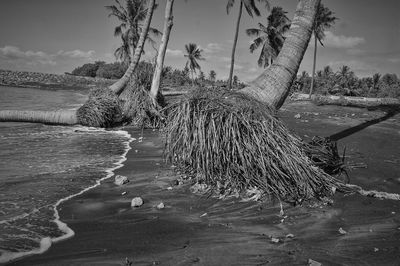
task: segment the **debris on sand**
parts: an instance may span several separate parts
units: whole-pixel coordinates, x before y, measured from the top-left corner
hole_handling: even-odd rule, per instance
[[[155,207],[158,209],[164,209],[165,207],[164,203],[162,202]]]
[[[311,266],[322,266],[322,263],[316,261],[311,259],[308,260],[308,265]]]
[[[338,231],[339,231],[339,233],[343,235],[347,234],[347,231],[346,231],[340,227]]]
[[[287,233],[286,238],[294,238],[294,235],[292,234],[288,234]]]
[[[132,199],[131,203],[131,207],[139,207],[143,205],[143,199],[140,197],[136,197]]]
[[[301,115],[299,113],[295,115],[294,118],[296,119],[300,119],[301,117]]]
[[[271,242],[274,243],[278,243],[281,241],[277,238],[271,237]]]

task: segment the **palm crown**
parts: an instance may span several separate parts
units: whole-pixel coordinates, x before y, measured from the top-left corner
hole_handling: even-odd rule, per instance
[[[115,28],[114,32],[114,36],[120,36],[122,41],[121,46],[117,48],[114,54],[116,58],[126,62],[130,60],[131,55],[132,51],[136,48],[142,29],[142,23],[146,16],[147,12],[146,1],[136,0],[126,0],[125,6],[121,4],[120,0],[115,0],[116,5],[106,6],[106,9],[110,11],[109,17],[115,16],[121,23]],[[149,33],[156,37],[157,37],[163,34],[156,29],[149,27]],[[147,37],[147,41],[151,43],[154,48],[155,41],[151,37]]]
[[[271,12],[271,13],[267,18],[268,24],[267,28],[261,23],[258,24],[259,28],[252,28],[246,30],[247,35],[252,37],[256,37],[253,41],[250,46],[250,52],[253,53],[257,49],[261,47],[261,52],[259,57],[258,62],[259,67],[265,67],[269,65],[278,55],[283,45],[285,39],[284,34],[289,29],[290,25],[290,19],[286,16],[287,12],[280,7],[274,7]]]
[[[205,59],[201,56],[202,50],[197,45],[193,43],[190,43],[185,45],[185,49],[187,54],[183,55],[188,58],[187,59],[186,67],[187,67],[193,72],[191,73],[196,72],[196,69],[201,69],[200,65],[198,64],[197,60],[203,60]]]
[[[253,16],[253,12],[256,16],[260,16],[260,12],[256,5],[256,1],[254,0],[240,0],[247,12],[252,18]],[[233,6],[235,2],[235,0],[228,0],[228,2],[226,8],[228,14],[229,14],[230,10]],[[267,0],[257,0],[257,2],[264,3],[266,8],[269,9],[269,1]]]
[[[313,32],[320,43],[322,45],[323,45],[322,41],[325,37],[325,31],[331,27],[335,22],[338,18],[333,15],[335,14],[321,3],[318,8],[318,9],[314,23],[313,30]]]

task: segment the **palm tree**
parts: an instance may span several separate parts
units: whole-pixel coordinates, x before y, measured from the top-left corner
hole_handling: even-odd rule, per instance
[[[268,24],[266,28],[262,23],[258,24],[260,28],[252,28],[246,30],[247,35],[251,37],[256,37],[253,41],[250,46],[250,52],[253,53],[257,49],[262,46],[261,51],[258,61],[258,66],[264,68],[272,64],[273,60],[277,57],[283,45],[285,32],[289,29],[290,25],[290,21],[286,15],[288,13],[280,7],[273,7],[271,14],[267,18]]]
[[[197,44],[191,43],[185,45],[185,49],[187,54],[184,55],[184,57],[187,57],[187,61],[186,65],[190,70],[191,71],[192,85],[194,85],[194,72],[195,74],[197,69],[200,70],[201,68],[197,61],[198,60],[205,60],[201,55],[201,54],[203,50],[198,47]]]
[[[163,35],[160,46],[157,56],[154,73],[153,76],[152,83],[149,95],[152,101],[155,106],[157,101],[157,96],[159,92],[160,85],[165,56],[168,44],[170,34],[173,24],[173,15],[172,15],[174,0],[167,0],[165,11],[165,20],[163,32]]]
[[[85,104],[76,111],[67,110],[53,111],[30,111],[8,110],[0,111],[0,121],[31,122],[51,124],[55,124],[70,125],[79,124],[87,126],[105,126],[105,124],[92,124],[87,122],[86,117],[82,117],[80,111],[86,108],[98,109],[102,109],[100,107],[95,105],[91,107],[89,104]],[[146,17],[143,24],[144,24],[139,40],[132,59],[128,68],[122,78],[107,88],[107,90],[109,95],[113,95],[116,97],[121,93],[129,81],[132,74],[135,70],[139,61],[143,50],[143,46],[149,30],[152,17],[155,5],[155,0],[148,0],[148,3]],[[95,114],[100,116],[100,120],[113,119],[113,117],[104,117],[111,114],[107,113],[105,114]],[[106,125],[108,126],[110,121],[106,121]],[[111,110],[116,107],[111,106]]]
[[[326,7],[321,3],[318,8],[317,14],[314,23],[313,27],[314,41],[314,54],[313,67],[311,83],[309,94],[310,99],[313,91],[316,64],[316,60],[318,41],[323,47],[323,43],[322,41],[325,37],[325,31],[331,27],[335,22],[338,18],[333,16],[334,14],[330,9]]]
[[[375,73],[372,77],[372,85],[369,90],[368,95],[370,98],[371,96],[371,92],[372,90],[375,91],[377,90],[378,86],[381,76],[381,74],[377,73]]]
[[[216,72],[213,70],[212,69],[209,73],[209,79],[211,82],[215,82],[216,78]]]
[[[240,0],[240,3],[238,16],[236,26],[235,34],[233,43],[231,59],[231,63],[228,82],[228,86],[231,90],[232,85],[233,71],[235,58],[234,60],[239,30],[241,17],[242,13],[243,7],[244,6],[249,16],[253,17],[253,13],[257,15],[255,16],[260,16],[260,12],[257,7],[255,3],[255,0]],[[228,15],[230,10],[233,6],[235,2],[235,0],[228,0],[228,2],[226,8]],[[259,2],[264,2],[267,8],[269,9],[269,1],[267,0],[256,0]]]
[[[147,9],[145,5],[147,0],[146,1],[136,0],[125,0],[125,5],[122,5],[119,0],[115,0],[116,4],[117,5],[105,6],[106,9],[110,11],[109,17],[115,16],[121,23],[115,28],[114,32],[114,36],[120,36],[122,41],[121,46],[117,48],[114,54],[116,58],[124,62],[129,63],[133,56],[134,50],[138,43],[142,29],[143,25],[142,25],[147,13]],[[156,37],[160,36],[162,34],[157,29],[150,27],[149,29],[149,33]],[[154,45],[155,41],[150,37],[148,37],[147,41]]]

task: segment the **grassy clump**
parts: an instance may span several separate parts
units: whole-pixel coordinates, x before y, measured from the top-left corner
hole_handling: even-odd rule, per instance
[[[142,66],[135,72],[127,86],[119,98],[122,100],[122,107],[125,119],[129,123],[135,126],[145,128],[156,128],[161,126],[162,116],[159,110],[165,105],[164,100],[160,93],[157,102],[158,106],[154,106],[150,97],[149,96],[154,70],[152,64],[142,64]]]
[[[86,126],[99,127],[111,127],[121,123],[122,119],[122,114],[121,103],[117,96],[114,92],[107,88],[96,88],[90,91],[90,92],[88,101],[78,109],[77,114],[79,123]]]
[[[166,135],[166,158],[184,171],[196,173],[197,181],[218,187],[223,186],[225,191],[243,191],[250,188],[257,188],[267,195],[274,196],[287,201],[300,202],[305,199],[313,197],[319,198],[331,194],[338,181],[315,165],[304,150],[304,144],[301,139],[291,133],[266,105],[254,99],[241,94],[223,91],[213,91],[202,89],[188,95],[168,108],[168,112],[165,131]]]

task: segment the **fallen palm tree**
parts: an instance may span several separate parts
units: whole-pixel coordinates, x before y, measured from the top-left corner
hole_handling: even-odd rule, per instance
[[[311,101],[319,105],[334,105],[354,107],[365,108],[370,108],[392,106],[390,107],[400,106],[400,100],[396,98],[381,98],[359,97],[349,96],[327,95],[311,95]],[[300,93],[294,93],[290,98],[294,101],[310,101],[309,95]]]
[[[166,125],[166,158],[188,172],[196,173],[197,182],[204,182],[212,186],[222,186],[231,191],[241,191],[255,187],[267,194],[286,200],[298,202],[311,197],[321,198],[332,193],[332,189],[340,186],[341,182],[325,172],[312,160],[309,152],[314,150],[305,146],[301,139],[291,133],[275,115],[275,111],[281,107],[289,92],[291,83],[295,77],[309,42],[313,23],[319,0],[300,0],[292,24],[282,49],[274,64],[247,87],[237,92],[201,90],[185,96],[178,102],[169,107]]]
[[[125,117],[120,99],[118,97],[125,88],[136,69],[142,53],[144,44],[148,33],[155,5],[155,0],[149,0],[147,10],[146,16],[141,34],[131,62],[123,77],[109,87],[101,88],[95,88],[90,92],[88,101],[76,111],[67,110],[51,111],[30,111],[8,110],[0,111],[0,121],[27,122],[32,122],[50,124],[72,125],[77,124],[86,126],[103,127],[109,127],[120,124]]]

